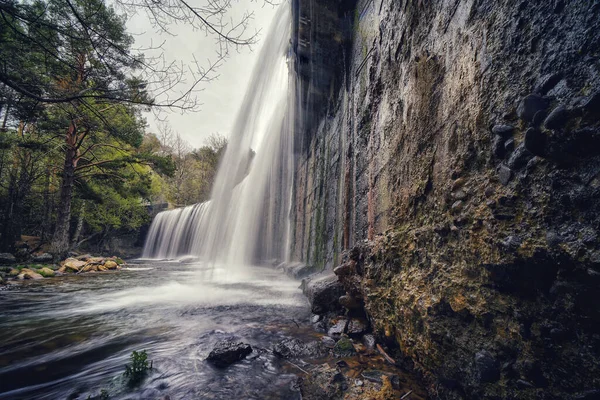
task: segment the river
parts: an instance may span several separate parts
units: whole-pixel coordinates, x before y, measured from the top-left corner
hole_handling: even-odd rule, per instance
[[[274,269],[261,267],[232,268],[175,262],[135,261],[119,272],[64,276],[58,278],[23,282],[0,291],[0,399],[81,399],[93,398],[105,389],[112,399],[160,399],[169,396],[173,399],[293,399],[301,398],[295,386],[297,370],[287,363],[279,361],[269,350],[273,344],[286,337],[303,337],[311,335],[309,306],[298,287],[298,282],[287,278]],[[224,370],[215,369],[204,360],[217,340],[232,338],[251,344],[255,350],[247,359]],[[124,384],[123,374],[132,350],[146,350],[153,367],[147,379],[138,387],[130,388]]]

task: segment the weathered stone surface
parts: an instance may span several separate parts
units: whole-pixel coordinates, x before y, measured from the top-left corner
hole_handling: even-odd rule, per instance
[[[548,129],[559,129],[563,127],[566,123],[569,117],[569,113],[566,107],[561,104],[553,110],[550,113],[544,121],[544,127]]]
[[[314,358],[324,356],[327,352],[327,343],[323,342],[313,341],[306,343],[296,338],[288,338],[290,339],[285,339],[277,343],[273,348],[273,352],[276,356],[287,359],[291,359],[305,357],[310,357]]]
[[[329,312],[338,311],[341,307],[339,303],[339,299],[345,292],[342,285],[338,280],[337,276],[333,275],[324,276],[309,280],[304,287],[304,292],[308,299],[311,305],[311,309],[314,314],[323,314]]]
[[[66,271],[71,272],[77,272],[87,264],[85,261],[83,261],[77,260],[73,258],[69,258],[67,259],[61,263],[63,267],[65,267]]]
[[[515,129],[512,125],[496,125],[492,128],[492,132],[496,135],[500,136],[501,138],[505,140],[511,137],[512,136]]]
[[[252,352],[252,347],[249,345],[241,342],[237,342],[229,340],[224,340],[216,343],[215,348],[208,354],[207,361],[219,368],[225,368],[234,363],[243,359]]]
[[[336,356],[343,357],[349,357],[355,355],[356,351],[352,342],[348,337],[342,337],[337,341],[335,347],[334,345],[333,351]]]
[[[330,270],[353,259],[356,272],[339,274],[347,292],[363,302],[376,335],[394,344],[424,372],[434,398],[515,399],[569,399],[587,390],[599,389],[600,351],[596,339],[600,318],[597,302],[597,282],[587,271],[599,271],[600,243],[586,234],[600,227],[600,141],[595,99],[600,87],[595,50],[600,39],[600,20],[596,3],[587,1],[509,2],[496,1],[404,2],[384,0],[362,12],[365,2],[349,13],[354,40],[335,77],[345,84],[339,91],[328,90],[328,117],[313,122],[298,138],[292,214],[293,258]],[[537,359],[545,387],[516,367],[501,368],[499,380],[482,383],[486,356],[476,363],[476,354],[486,348],[499,365],[517,365],[524,359]],[[532,124],[534,116],[549,115],[561,103],[572,112],[558,130]],[[309,62],[318,62],[333,44],[321,42],[317,33],[303,51]],[[496,147],[507,152],[506,141],[491,132],[491,125],[513,125],[514,152],[495,156]],[[452,213],[454,182],[463,177],[468,196],[459,212]],[[548,231],[561,233],[561,242],[552,247],[545,239]],[[309,82],[321,75],[317,67],[299,78]],[[518,248],[506,238],[521,237]],[[530,387],[519,388],[518,381],[529,382]],[[542,328],[549,320],[561,324]],[[535,95],[518,107],[529,92]]]

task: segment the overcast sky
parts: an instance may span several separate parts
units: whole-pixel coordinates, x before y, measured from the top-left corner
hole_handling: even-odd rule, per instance
[[[257,60],[261,44],[276,10],[273,6],[263,4],[261,0],[233,0],[232,18],[241,17],[245,11],[253,11],[255,16],[249,28],[250,34],[260,29],[259,42],[251,48],[244,48],[238,52],[234,51],[219,70],[219,78],[206,84],[198,95],[199,102],[203,104],[198,112],[181,113],[176,111],[161,115],[161,118],[166,118],[171,127],[183,137],[195,148],[202,146],[209,135],[217,132],[227,137],[234,122],[236,113],[242,101],[251,72]],[[136,35],[136,44],[141,47],[166,41],[163,47],[167,59],[191,63],[194,57],[200,62],[215,58],[215,47],[214,38],[207,38],[203,32],[194,32],[190,27],[182,25],[169,27],[175,36],[155,33],[144,14],[132,17],[128,23],[128,30]],[[159,123],[151,112],[146,115],[150,132],[156,132]],[[196,5],[203,0],[195,0]]]

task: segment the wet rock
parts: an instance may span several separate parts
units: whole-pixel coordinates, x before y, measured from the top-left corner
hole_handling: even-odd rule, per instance
[[[91,257],[87,259],[87,264],[91,264],[100,265],[105,263],[105,258],[103,257]]]
[[[457,214],[458,213],[462,210],[464,206],[464,202],[461,200],[457,200],[457,201],[453,203],[451,207],[451,211],[453,214]]]
[[[88,261],[93,256],[90,254],[83,254],[85,255],[81,255],[74,257],[76,260],[83,261]]]
[[[452,185],[451,191],[455,191],[455,190],[459,189],[465,185],[466,181],[466,179],[464,178],[459,178],[455,180]]]
[[[512,136],[514,131],[515,130],[513,126],[509,125],[496,125],[491,129],[494,134],[499,136],[505,140]]]
[[[519,118],[529,122],[532,122],[536,113],[540,111],[545,110],[548,106],[548,100],[538,95],[534,94],[531,94],[522,99],[517,109],[517,114]]]
[[[346,319],[338,319],[328,330],[328,335],[333,338],[335,339],[339,339],[343,333],[345,333],[348,322],[348,320]]]
[[[218,341],[214,348],[209,354],[206,360],[218,368],[224,368],[234,363],[243,359],[252,352],[252,347],[248,344],[240,342],[236,342],[229,340]]]
[[[560,105],[550,112],[550,113],[544,121],[544,127],[548,129],[554,130],[562,128],[567,122],[569,117],[569,113],[567,109],[564,105]]]
[[[304,286],[304,293],[307,297],[311,305],[311,309],[314,314],[323,314],[328,312],[341,311],[341,306],[339,303],[339,298],[346,293],[342,285],[338,280],[337,275],[329,275],[308,281]]]
[[[328,336],[325,336],[321,338],[321,341],[325,347],[330,348],[330,349],[334,347],[336,343],[336,341],[332,338]]]
[[[17,263],[16,262],[16,258],[12,254],[8,253],[0,253],[0,264],[4,264],[4,265]]]
[[[508,167],[513,170],[518,170],[526,166],[529,161],[534,155],[527,149],[525,145],[521,144],[515,150],[511,155],[507,163]]]
[[[512,172],[510,168],[505,165],[501,165],[498,172],[500,181],[505,187],[509,183],[512,177]]]
[[[349,357],[355,355],[356,351],[351,340],[347,337],[343,337],[337,341],[336,345],[334,346],[333,351],[336,356],[343,357]]]
[[[283,263],[279,265],[280,270],[281,269],[289,276],[296,279],[301,279],[306,277],[315,272],[316,272],[316,268],[313,266],[304,263],[296,262],[294,263]]]
[[[288,359],[292,359],[304,357],[319,357],[327,354],[327,348],[323,342],[313,341],[306,343],[299,339],[295,338],[286,338],[276,344],[273,348],[273,353],[280,358]]]
[[[513,151],[515,147],[515,142],[513,138],[509,138],[506,142],[505,141],[503,145],[506,152],[509,153]]]
[[[354,260],[350,260],[347,262],[342,264],[334,269],[334,274],[339,277],[350,276],[356,274],[356,263]]]
[[[359,337],[368,332],[369,327],[369,323],[365,320],[360,318],[351,318],[348,324],[346,331],[349,336],[354,337]]]
[[[482,350],[475,354],[475,363],[477,378],[480,383],[488,383],[497,381],[500,377],[500,371],[499,364],[492,354],[486,350]]]
[[[365,346],[369,349],[374,349],[376,345],[376,340],[374,336],[370,334],[368,334],[363,336],[363,342]]]
[[[17,269],[15,268],[11,268],[9,272],[9,276],[14,277],[18,276],[20,273],[21,272]]]
[[[513,250],[518,249],[522,243],[522,239],[517,235],[511,235],[501,242],[502,246],[508,249]]]
[[[50,263],[53,261],[53,257],[51,254],[47,253],[44,253],[37,255],[32,258],[32,261],[36,263]]]

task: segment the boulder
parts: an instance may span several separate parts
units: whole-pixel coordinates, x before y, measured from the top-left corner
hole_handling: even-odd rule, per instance
[[[91,257],[87,259],[87,263],[89,264],[93,264],[100,265],[105,263],[105,258],[103,257]]]
[[[69,258],[64,261],[63,260],[62,266],[65,267],[66,271],[69,272],[77,272],[86,265],[86,261],[81,261],[73,258]]]
[[[208,356],[206,360],[218,368],[224,368],[234,363],[243,359],[252,352],[252,347],[248,344],[240,342],[236,342],[229,340],[223,340],[218,342]]]
[[[25,268],[23,268],[20,273],[17,277],[17,279],[22,280],[37,280],[45,278],[40,274],[29,269]]]
[[[82,268],[81,271],[81,272],[85,273],[90,272],[94,272],[98,270],[98,266],[94,264],[88,264]]]
[[[12,264],[16,263],[16,259],[13,254],[7,253],[0,253],[0,264]]]
[[[20,273],[19,269],[13,268],[9,271],[9,276],[14,277],[18,276]]]
[[[55,276],[55,271],[47,267],[40,268],[37,272],[44,277],[51,277]]]
[[[522,99],[518,107],[517,112],[518,117],[526,121],[532,121],[536,113],[540,111],[544,110],[548,107],[549,103],[547,99],[535,94],[530,94]]]
[[[38,263],[50,263],[53,261],[53,257],[51,254],[47,253],[43,253],[41,254],[35,255],[32,259],[33,262]]]
[[[109,269],[104,265],[98,265],[97,268],[97,270],[101,272],[108,271]]]
[[[303,285],[303,290],[311,305],[312,312],[315,314],[324,314],[328,312],[333,312],[341,310],[341,306],[339,302],[340,297],[346,293],[342,285],[338,280],[337,276],[333,275],[327,275],[325,276],[310,280]]]
[[[115,261],[109,260],[104,263],[104,267],[109,270],[113,270],[118,269],[118,265]]]
[[[88,261],[88,260],[93,257],[89,254],[86,254],[75,257],[75,258],[80,261]]]

